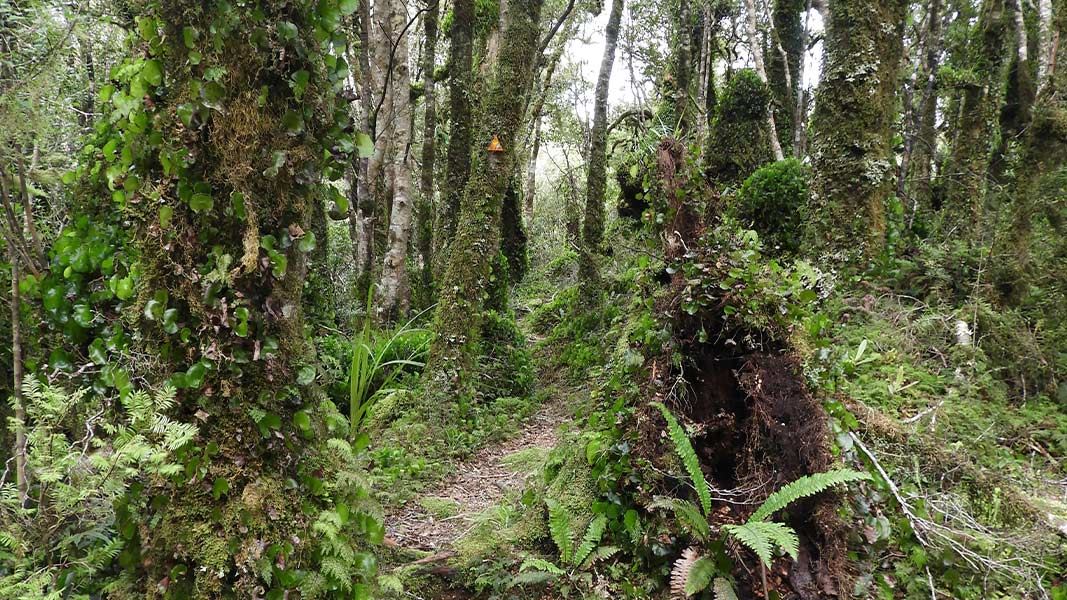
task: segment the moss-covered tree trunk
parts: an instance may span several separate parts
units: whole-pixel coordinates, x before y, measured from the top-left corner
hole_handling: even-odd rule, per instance
[[[914,111],[913,138],[909,141],[910,153],[909,163],[911,204],[909,208],[913,219],[915,214],[929,212],[932,201],[932,189],[933,163],[936,151],[937,137],[936,123],[937,103],[936,73],[939,66],[941,43],[941,0],[931,0],[927,8],[927,22],[924,34],[922,61],[916,87],[918,96]]]
[[[748,40],[748,48],[755,71],[764,85],[768,85],[768,78],[765,66],[762,47],[757,28],[757,11],[754,0],[745,0],[746,26],[746,33]],[[778,129],[775,120],[774,106],[769,103],[764,112],[768,130],[771,134],[769,140],[773,155],[776,161],[784,158],[782,148],[779,142]]]
[[[615,58],[616,48],[625,0],[613,0],[605,32],[605,48],[595,89],[593,118],[587,170],[585,213],[583,225],[579,274],[588,294],[592,292],[598,277],[595,257],[603,240],[605,213],[604,206],[607,180],[607,125],[608,99],[611,75]]]
[[[769,41],[767,68],[768,81],[774,96],[774,119],[781,148],[790,153],[794,145],[794,135],[799,97],[801,66],[804,48],[802,17],[805,6],[805,0],[775,0],[772,9],[773,32]]]
[[[448,254],[447,267],[441,281],[435,327],[436,336],[431,347],[427,372],[431,385],[443,392],[464,392],[478,351],[485,294],[489,288],[491,267],[499,251],[502,200],[515,172],[516,153],[515,142],[520,136],[533,71],[537,61],[539,22],[542,0],[510,3],[497,60],[490,67],[475,137],[475,161],[460,204],[456,234]],[[495,135],[503,151],[491,151],[490,145]]]
[[[472,90],[474,0],[454,0],[448,64],[449,76],[449,113],[450,125],[446,164],[445,184],[440,205],[437,211],[434,233],[434,250],[435,270],[442,274],[446,266],[448,249],[455,235],[459,217],[461,200],[471,170],[471,145],[473,118],[471,88]]]
[[[1013,202],[1011,207],[1012,223],[1011,230],[999,249],[1003,259],[1002,272],[997,275],[1000,286],[1010,301],[1020,301],[1031,287],[1026,277],[1030,268],[1033,220],[1040,207],[1055,202],[1057,196],[1048,189],[1042,189],[1042,183],[1049,177],[1053,177],[1067,165],[1067,43],[1060,42],[1049,60],[1046,82],[1042,86],[1033,108],[1032,118],[1021,143],[1019,161],[1024,167],[1018,171]],[[1053,0],[1051,10],[1051,36],[1067,41],[1067,0]]]
[[[981,224],[990,157],[994,147],[1003,82],[1003,70],[1009,50],[1011,20],[1004,0],[983,0],[979,17],[968,48],[968,63],[973,77],[964,84],[956,135],[943,177],[946,191],[940,222],[942,235],[972,239]]]
[[[319,181],[343,174],[349,117],[334,95],[348,72],[343,67],[344,36],[337,31],[340,18],[356,7],[348,3],[204,3],[192,0],[141,3],[138,29],[143,57],[120,71],[130,81],[111,96],[112,126],[121,133],[121,157],[108,167],[122,187],[139,257],[136,320],[142,354],[153,359],[144,375],[150,384],[166,383],[178,389],[176,418],[199,425],[196,442],[177,451],[183,468],[172,477],[149,480],[120,507],[118,528],[129,541],[122,559],[128,573],[122,580],[137,589],[127,597],[246,598],[333,589],[353,594],[353,574],[369,578],[374,558],[354,553],[360,533],[334,521],[348,556],[345,569],[335,569],[339,545],[325,540],[313,524],[357,487],[335,483],[338,450],[324,448],[330,435],[315,384],[311,348],[305,337],[302,300],[313,202],[320,201]]]
[[[692,21],[690,6],[690,0],[677,0],[675,19],[673,24],[674,30],[673,51],[674,93],[673,101],[675,122],[667,124],[672,127],[676,126],[683,133],[688,131],[690,123],[690,102],[689,93],[691,81],[692,67],[691,31]]]
[[[825,65],[813,115],[813,197],[806,234],[809,244],[827,254],[835,262],[854,261],[859,268],[882,251],[885,241],[885,203],[893,188],[891,144],[902,51],[902,34],[907,4],[904,0],[837,0],[829,4],[830,16],[825,38]]]

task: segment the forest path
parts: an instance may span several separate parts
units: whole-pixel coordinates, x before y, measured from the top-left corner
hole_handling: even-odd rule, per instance
[[[408,502],[387,516],[387,535],[397,546],[442,554],[451,549],[453,543],[475,527],[478,515],[499,502],[510,492],[521,492],[528,478],[539,473],[544,458],[560,441],[559,427],[570,418],[565,394],[552,393],[532,416],[523,422],[519,431],[507,439],[484,448],[468,459],[456,465],[452,475]],[[541,360],[537,360],[538,382],[554,380]],[[527,341],[531,346],[540,339],[533,337]]]

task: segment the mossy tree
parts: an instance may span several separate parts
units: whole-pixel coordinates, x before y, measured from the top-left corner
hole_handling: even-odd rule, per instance
[[[802,14],[805,8],[805,0],[774,0],[771,16],[773,26],[772,35],[768,38],[767,59],[767,69],[768,81],[774,96],[774,119],[781,148],[790,155],[794,146],[794,135],[798,113],[801,66],[804,50],[804,32],[802,22]]]
[[[705,154],[709,176],[722,183],[740,183],[758,168],[774,159],[771,142],[772,134],[767,117],[772,93],[753,69],[742,69],[734,74],[719,96]]]
[[[437,209],[433,237],[433,256],[436,263],[435,271],[441,273],[447,264],[446,260],[447,252],[456,231],[462,197],[471,168],[471,147],[473,120],[472,101],[473,38],[475,19],[474,0],[455,0],[452,11],[448,62],[449,84],[449,139],[446,156],[445,187],[442,191],[441,203]]]
[[[942,175],[946,189],[945,199],[941,209],[941,230],[944,235],[972,239],[980,227],[991,154],[994,148],[1000,103],[1003,90],[1005,58],[1008,54],[1010,38],[1009,16],[1005,0],[983,0],[979,16],[968,45],[967,54],[968,73],[960,78],[962,88],[960,110],[950,155]]]
[[[1039,93],[1033,107],[1031,122],[1021,143],[1018,163],[1025,166],[1017,175],[1014,196],[1011,207],[1012,222],[1010,232],[1000,250],[1005,255],[1004,268],[998,276],[1000,287],[1011,301],[1022,300],[1030,286],[1026,279],[1031,265],[1031,245],[1033,241],[1033,221],[1043,207],[1049,216],[1055,213],[1054,202],[1060,189],[1054,179],[1060,177],[1067,162],[1067,69],[1067,44],[1057,44],[1054,48],[1044,80],[1039,83]],[[1067,0],[1055,0],[1052,4],[1051,28],[1054,36],[1067,39]]]
[[[813,139],[812,156],[813,176],[813,195],[806,237],[811,246],[833,256],[835,262],[857,260],[860,267],[883,250],[886,231],[885,204],[892,190],[892,125],[896,111],[900,66],[903,51],[902,36],[907,4],[904,0],[837,0],[829,5],[829,21],[825,37],[825,65],[812,118]]]
[[[347,113],[336,97],[349,70],[342,59],[347,41],[338,30],[341,18],[357,8],[351,1],[228,3],[185,0],[139,2],[137,56],[113,72],[122,85],[109,93],[110,120],[101,130],[117,147],[85,176],[119,206],[131,223],[138,253],[136,326],[141,354],[154,357],[144,379],[178,388],[179,419],[199,423],[197,441],[177,451],[185,470],[135,488],[118,512],[118,527],[128,542],[121,561],[127,572],[125,580],[140,597],[254,597],[266,591],[281,596],[298,588],[309,597],[332,590],[349,594],[373,577],[374,556],[356,551],[368,528],[381,530],[369,516],[344,508],[345,519],[330,522],[344,534],[327,540],[314,524],[333,515],[360,490],[351,480],[339,486],[339,473],[351,474],[352,454],[325,444],[332,437],[348,437],[344,421],[317,392],[310,345],[305,338],[302,299],[308,254],[317,243],[309,222],[324,179],[340,178],[354,141]]]
[[[509,4],[497,59],[489,68],[473,144],[475,148],[474,160],[460,204],[455,236],[448,252],[447,265],[439,286],[439,302],[435,317],[436,336],[431,347],[427,371],[430,384],[446,398],[455,397],[446,392],[465,393],[478,351],[486,292],[490,287],[491,268],[500,248],[502,203],[516,169],[516,141],[521,135],[527,95],[537,61],[541,0]],[[490,147],[495,135],[502,151]]]
[[[603,239],[605,215],[604,203],[607,180],[607,130],[608,94],[623,10],[624,0],[613,0],[605,32],[605,48],[595,89],[593,122],[591,130],[587,174],[586,198],[579,269],[581,279],[586,288],[586,296],[593,295],[598,276],[595,258]]]

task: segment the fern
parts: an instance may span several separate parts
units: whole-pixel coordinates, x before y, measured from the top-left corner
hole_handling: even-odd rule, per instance
[[[549,517],[548,521],[550,534],[558,549],[559,549],[561,561],[570,564],[573,550],[572,533],[571,528],[570,517],[566,509],[553,499],[546,499],[546,503],[549,513]]]
[[[658,497],[649,504],[649,508],[660,508],[672,511],[685,531],[702,541],[707,540],[711,535],[711,530],[707,520],[700,512],[700,508],[688,501],[674,498]]]
[[[547,572],[556,575],[560,575],[564,574],[564,570],[551,562],[537,557],[529,557],[524,560],[520,566],[519,571],[524,572],[533,569],[539,571]]]
[[[726,533],[753,551],[764,565],[769,567],[772,559],[772,553],[775,546],[779,547],[795,559],[797,555],[799,542],[795,531],[789,526],[779,523],[756,521],[751,521],[741,525],[726,525],[722,528]]]
[[[751,517],[749,521],[764,521],[773,514],[799,499],[817,494],[831,487],[848,482],[871,479],[870,474],[846,469],[841,469],[802,477],[788,484],[769,496]]]
[[[692,546],[683,551],[682,555],[674,564],[671,571],[670,584],[671,593],[673,597],[680,597],[684,598],[688,595],[686,592],[688,583],[693,567],[700,558],[700,555],[697,549]]]
[[[670,411],[661,403],[655,402],[651,404],[660,410],[668,424],[668,432],[676,451],[692,481],[697,493],[700,505],[703,510],[705,517],[710,516],[711,510],[711,500],[709,488],[700,466],[699,460],[684,430]]]
[[[607,525],[607,519],[604,515],[599,515],[590,522],[590,523],[580,545],[579,545],[572,558],[571,562],[576,566],[582,564],[585,560],[599,544],[603,536],[604,531]]]

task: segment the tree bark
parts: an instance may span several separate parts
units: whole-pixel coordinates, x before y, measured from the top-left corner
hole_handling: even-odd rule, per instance
[[[540,14],[543,0],[524,0],[510,5],[497,61],[492,66],[479,114],[476,165],[472,170],[461,201],[457,232],[448,255],[447,269],[441,282],[434,337],[426,372],[431,383],[448,398],[466,393],[480,339],[484,291],[488,289],[491,266],[499,252],[502,199],[515,170],[516,151],[515,144],[521,133],[526,102],[537,57]],[[495,135],[503,147],[503,152],[490,152],[488,146]]]
[[[1008,11],[1004,0],[983,0],[970,54],[972,69],[976,75],[976,80],[965,87],[962,93],[962,104],[956,128],[956,136],[943,177],[946,182],[946,194],[940,220],[941,235],[971,239],[980,231],[993,139],[996,132],[999,103],[1002,96],[1002,76],[1008,49],[1010,26]]]
[[[352,493],[328,483],[338,480],[338,470],[352,468],[324,444],[331,435],[325,420],[337,417],[314,386],[315,362],[305,332],[303,293],[307,274],[307,233],[314,202],[321,201],[320,173],[338,171],[348,159],[328,152],[349,123],[335,89],[340,75],[329,62],[314,26],[294,27],[289,36],[270,30],[267,44],[257,41],[265,23],[319,23],[315,5],[232,3],[224,23],[198,0],[144,4],[142,28],[158,28],[161,49],[155,54],[165,85],[149,88],[145,105],[150,130],[139,135],[127,129],[128,142],[139,148],[132,168],[157,194],[150,207],[128,212],[139,271],[137,306],[130,308],[127,321],[140,330],[134,351],[154,359],[143,375],[151,386],[173,385],[178,389],[172,418],[198,424],[199,434],[184,460],[195,468],[173,478],[151,478],[129,513],[141,558],[127,570],[142,596],[258,598],[266,588],[259,549],[291,543],[284,556],[287,569],[321,575],[322,538],[312,532],[315,516],[340,502],[352,502]],[[174,92],[202,81],[200,71],[190,68],[182,28],[214,33],[215,44],[202,43],[203,64],[221,67],[213,107],[201,106],[193,120],[178,119],[177,103],[198,101]],[[197,158],[165,173],[158,159],[160,149],[180,149]],[[170,332],[159,317],[164,307],[184,332]],[[300,98],[290,84],[300,73],[310,76]],[[169,225],[161,228],[157,206],[170,209]],[[96,194],[105,210],[114,210],[109,195]],[[231,210],[231,199],[242,197],[244,211]],[[294,587],[274,580],[274,589]],[[359,537],[350,526],[343,535]],[[118,116],[116,127],[129,127]],[[152,53],[146,43],[136,47]]]
[[[914,113],[914,138],[911,143],[911,156],[909,160],[909,169],[911,173],[911,191],[912,201],[910,209],[911,219],[921,212],[927,212],[931,209],[932,195],[933,164],[937,142],[936,120],[937,102],[936,76],[939,65],[939,57],[941,49],[941,0],[931,0],[928,8],[927,23],[923,45],[923,58],[921,70],[921,94]]]
[[[427,12],[424,16],[424,50],[422,60],[424,96],[425,108],[421,163],[419,202],[417,206],[418,214],[417,246],[421,257],[421,276],[420,289],[424,305],[432,304],[433,290],[433,228],[435,196],[436,138],[437,127],[435,79],[439,12],[441,0],[428,0]]]
[[[613,0],[605,32],[605,47],[595,90],[594,111],[587,171],[585,212],[582,235],[580,266],[580,279],[590,293],[599,277],[594,256],[599,253],[603,239],[605,215],[604,205],[606,185],[607,147],[607,118],[610,84],[624,4],[624,0]]]
[[[825,67],[813,117],[813,200],[806,230],[807,242],[824,252],[831,261],[839,263],[851,262],[859,269],[881,252],[885,241],[885,202],[893,187],[891,172],[891,127],[895,112],[900,62],[903,54],[902,31],[907,4],[906,0],[838,0],[830,4],[830,16],[825,39]]]
[[[797,107],[800,102],[799,94],[802,62],[804,49],[804,32],[801,18],[805,8],[805,0],[775,0],[772,11],[773,32],[769,40],[768,81],[774,95],[775,103],[773,115],[778,133],[780,148],[787,149],[794,149],[794,133],[798,116]]]
[[[763,58],[763,54],[758,35],[756,9],[754,0],[745,0],[746,14],[746,34],[748,38],[749,48],[755,71],[764,85],[769,84]],[[769,142],[775,161],[782,160],[784,157],[781,145],[779,141],[773,109],[769,104],[766,111],[767,128],[770,133]]]
[[[449,54],[449,105],[450,129],[446,163],[445,188],[440,206],[437,212],[433,254],[438,266],[434,269],[441,273],[447,264],[448,249],[455,235],[461,200],[470,172],[471,165],[472,125],[473,114],[471,108],[472,60],[474,10],[474,0],[454,0],[453,21]]]
[[[387,250],[384,256],[378,296],[377,315],[380,322],[390,323],[403,317],[410,305],[410,287],[407,274],[408,248],[412,230],[413,214],[411,187],[411,168],[408,149],[411,136],[410,70],[408,63],[408,50],[407,33],[403,30],[408,20],[405,5],[401,0],[389,0],[389,14],[392,43],[391,73],[388,93],[392,98],[392,140],[389,145],[392,151],[393,200],[388,232]]]
[[[692,67],[691,62],[691,17],[689,0],[678,0],[675,24],[674,61],[675,88],[674,93],[674,122],[669,126],[676,126],[683,135],[689,130],[689,112],[690,101],[689,97]]]

